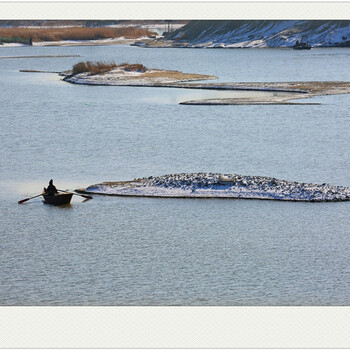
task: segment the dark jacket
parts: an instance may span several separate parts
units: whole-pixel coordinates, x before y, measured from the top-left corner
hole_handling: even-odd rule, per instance
[[[57,193],[58,193],[57,188],[53,185],[53,181],[51,180],[50,179],[49,185],[45,190],[46,194],[51,196]]]

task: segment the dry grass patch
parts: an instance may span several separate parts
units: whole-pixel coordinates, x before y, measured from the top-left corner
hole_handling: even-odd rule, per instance
[[[127,39],[134,39],[145,36],[155,35],[158,34],[143,28],[132,27],[118,28],[112,28],[102,27],[98,28],[84,27],[63,27],[59,28],[0,28],[0,37],[5,38],[21,38],[27,40],[31,38],[34,42],[47,41],[77,40],[93,40],[124,37]]]
[[[190,73],[184,73],[177,71],[169,71],[153,70],[155,71],[148,72],[144,74],[143,75],[144,78],[166,78],[174,80],[191,80],[208,79],[212,79],[217,78],[209,75],[196,74]]]
[[[323,82],[319,82],[315,81],[316,82],[307,82],[295,83],[293,87],[295,87],[299,89],[310,90],[314,92],[318,92],[326,90],[331,90],[329,91],[346,88],[347,90],[350,86],[350,82],[335,82],[337,81],[331,82],[327,81]]]
[[[347,91],[350,87],[350,82],[338,81],[311,81],[309,82],[285,82],[263,83],[251,83],[251,86],[258,86],[271,87],[276,88],[308,91],[311,94],[319,94],[324,92],[331,93],[337,93],[342,90]],[[249,82],[245,85],[249,86]],[[245,84],[244,82],[240,84]]]
[[[93,74],[91,75],[101,74],[105,73],[117,67],[117,64],[113,62],[108,62],[100,61],[94,62],[88,61],[86,62],[80,62],[74,65],[72,71],[74,75],[77,74],[87,72]]]
[[[123,69],[124,71],[131,72],[136,72],[143,73],[147,71],[147,68],[141,64],[133,64],[123,63],[118,65],[114,62],[97,61],[97,62],[88,61],[86,62],[80,62],[74,65],[71,72],[75,75],[81,73],[89,73],[92,75],[103,74],[117,68]]]

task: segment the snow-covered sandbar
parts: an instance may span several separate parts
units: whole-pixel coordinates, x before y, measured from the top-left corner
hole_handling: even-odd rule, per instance
[[[142,70],[130,68],[136,65],[120,64],[113,68],[100,74],[94,74],[90,72],[82,72],[74,75],[72,71],[62,72],[60,74],[61,76],[65,76],[63,80],[74,84],[114,86],[159,86],[162,84],[168,84],[167,86],[174,83],[212,79],[217,79],[217,76],[189,73],[185,73],[177,71],[154,69],[149,69],[141,65],[137,65],[142,67]]]
[[[350,201],[350,188],[325,184],[315,184],[295,182],[280,180],[271,177],[251,176],[247,176],[232,174],[208,173],[182,173],[180,174],[172,174],[161,176],[136,179],[130,181],[106,182],[92,185],[84,189],[78,189],[77,191],[83,193],[106,195],[121,196],[153,197],[176,198],[221,198],[244,199],[256,199],[294,201],[321,202]]]

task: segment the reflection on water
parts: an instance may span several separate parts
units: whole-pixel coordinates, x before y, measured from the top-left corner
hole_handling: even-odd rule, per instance
[[[43,200],[43,204],[54,208],[63,209],[71,209],[73,208],[72,204],[68,204],[62,205],[59,206],[50,204],[44,201]]]

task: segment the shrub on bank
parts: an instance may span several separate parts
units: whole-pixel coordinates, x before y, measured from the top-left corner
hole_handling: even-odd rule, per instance
[[[108,62],[100,61],[94,62],[89,61],[85,62],[80,62],[74,65],[72,71],[74,75],[77,74],[87,72],[94,74],[102,74],[113,69],[117,67],[117,65],[113,62]]]
[[[72,71],[74,75],[87,72],[93,75],[106,73],[107,72],[118,67],[127,71],[142,72],[146,72],[147,68],[141,64],[133,64],[123,63],[118,65],[114,62],[109,62],[99,61],[95,62],[89,61],[84,62],[79,62],[73,66]]]

